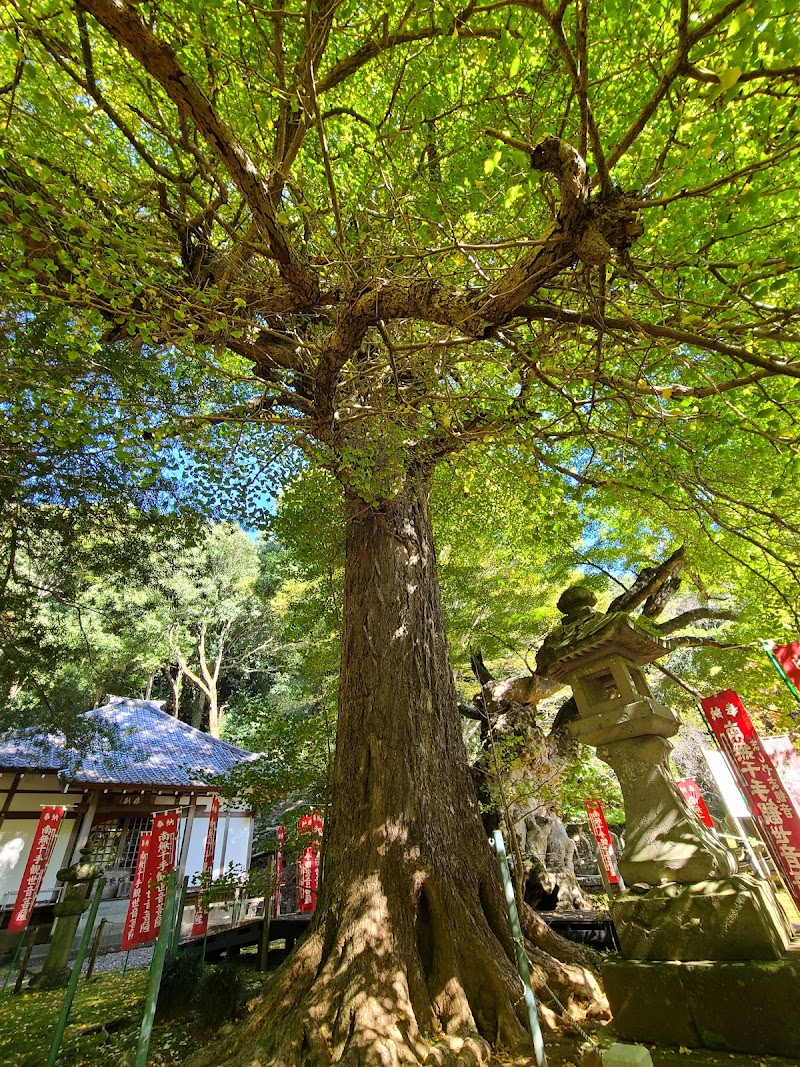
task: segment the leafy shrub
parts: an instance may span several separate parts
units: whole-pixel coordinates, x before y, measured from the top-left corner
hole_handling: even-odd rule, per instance
[[[166,962],[159,992],[156,1014],[158,1019],[173,1019],[191,1010],[203,969],[202,959],[198,953],[180,952],[175,957]]]
[[[221,963],[205,968],[197,986],[195,1005],[200,1015],[203,1025],[215,1027],[235,1018],[243,1013],[247,992],[246,972],[238,965],[233,963]]]

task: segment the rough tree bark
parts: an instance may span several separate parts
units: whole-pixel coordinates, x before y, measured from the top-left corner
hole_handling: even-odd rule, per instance
[[[491,1045],[531,1047],[523,1025],[521,987],[516,972],[496,862],[483,831],[464,747],[441,610],[428,504],[428,478],[423,470],[410,471],[404,493],[378,509],[350,499],[346,562],[341,688],[333,808],[327,831],[327,866],[317,914],[307,936],[283,968],[242,1034],[223,1050],[218,1046],[190,1062],[197,1067],[221,1062],[254,1066],[447,1064],[478,1065],[489,1061]],[[543,980],[580,1011],[603,1001],[593,974],[578,963],[562,964],[540,948],[534,952],[534,982],[543,990]],[[581,960],[587,958],[551,935],[548,945]],[[544,932],[532,919],[527,928],[536,939]]]

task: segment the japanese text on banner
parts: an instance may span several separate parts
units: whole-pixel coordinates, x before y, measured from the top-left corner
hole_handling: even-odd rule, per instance
[[[619,885],[619,878],[617,872],[613,845],[600,799],[592,798],[583,801],[588,819],[590,828],[597,844],[598,850],[607,881],[612,885]]]
[[[177,833],[180,815],[177,811],[158,813],[153,820],[146,876],[147,892],[144,898],[139,928],[141,941],[149,941],[155,939],[159,931],[166,896],[168,875],[174,870]]]
[[[675,782],[677,786],[690,808],[707,827],[715,829],[714,823],[706,804],[698,783],[693,779],[685,779]]]
[[[65,809],[62,807],[48,806],[43,808],[25,868],[12,913],[7,929],[11,932],[19,932],[27,927],[53,851]]]
[[[703,711],[724,753],[728,756],[761,833],[771,853],[795,904],[800,908],[800,816],[774,765],[769,757],[737,692],[729,690],[700,701]]]
[[[215,850],[219,808],[219,799],[216,795],[212,801],[205,844],[203,866],[203,874],[213,875],[214,856]],[[208,929],[209,913],[202,900],[202,891],[195,907],[192,930],[192,937],[205,935]]]
[[[121,951],[126,951],[134,946],[142,940],[149,940],[149,937],[142,939],[139,920],[143,899],[149,896],[146,886],[146,875],[148,864],[151,833],[147,831],[139,834],[138,850],[132,889],[122,938]]]

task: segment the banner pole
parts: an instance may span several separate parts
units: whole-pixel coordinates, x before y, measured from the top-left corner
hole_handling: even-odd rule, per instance
[[[86,977],[87,983],[91,978],[98,955],[103,932],[108,920],[104,917],[99,924],[90,955]]]
[[[748,805],[751,810],[751,818],[774,866],[779,879],[783,882],[799,911],[800,909],[800,901],[794,901],[792,890],[787,883],[780,856],[775,847],[770,834],[766,831],[761,819],[752,810],[752,805],[748,800]],[[736,760],[723,743],[720,748],[724,755],[740,791],[745,798],[750,798],[750,791]],[[772,881],[768,873],[767,880]]]
[[[530,1030],[532,1037],[537,1067],[547,1067],[547,1063],[535,997],[531,988],[529,968],[517,908],[515,894],[508,863],[503,836],[501,830],[496,830],[493,835],[494,845],[503,880],[507,909],[515,951],[519,975],[522,980]]]
[[[711,726],[718,735],[721,748],[727,758],[732,772],[749,804],[753,820],[779,875],[795,906],[800,909],[800,874],[796,860],[800,853],[800,814],[780,779],[738,694],[732,690],[726,690],[703,700],[702,705]],[[730,719],[734,721],[732,731]]]
[[[271,856],[269,864],[269,872],[264,900],[264,912],[261,943],[260,948],[260,972],[265,973],[268,969],[268,963],[270,924],[271,913],[272,909],[273,885],[275,874],[275,859]]]
[[[129,948],[126,953],[125,958],[124,964],[122,972],[122,976],[124,976],[126,972],[128,964],[130,952]]]
[[[150,978],[146,997],[144,1013],[136,1052],[135,1067],[147,1067],[147,1059],[160,986],[174,919],[175,897],[175,875],[173,871],[168,878],[167,890],[161,924],[157,938],[150,968]]]
[[[800,704],[800,694],[797,689],[791,681],[773,652],[774,642],[762,639],[759,643],[775,669],[783,681],[797,703]]]
[[[54,1035],[46,1067],[54,1067],[56,1062],[79,980],[84,959],[86,955],[106,880],[102,876],[98,881],[97,887],[91,904],[86,924],[79,945],[67,988],[63,1004]]]
[[[13,992],[15,996],[20,993],[30,959],[39,931],[40,927],[33,927],[29,929],[30,936],[23,955]]]
[[[717,737],[708,720],[702,705],[703,698],[701,692],[688,684],[660,665],[656,664],[659,670],[686,690],[694,699],[697,712],[704,727],[711,740],[713,747],[719,752],[730,767],[731,761]],[[728,816],[741,838],[751,866],[755,874],[765,879],[769,877],[768,873],[763,873],[762,865],[756,856],[746,832],[740,821],[734,816],[723,793],[719,790]],[[783,675],[779,664],[767,649],[765,642],[761,641],[761,645],[779,672]],[[791,683],[784,677],[791,689]],[[738,780],[734,773],[734,781]]]

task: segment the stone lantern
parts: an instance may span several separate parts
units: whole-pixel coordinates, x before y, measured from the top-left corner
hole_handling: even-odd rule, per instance
[[[669,769],[670,739],[681,725],[675,711],[656,701],[640,667],[668,654],[670,647],[655,629],[651,633],[625,613],[599,614],[592,610],[597,598],[589,588],[575,585],[564,593],[557,604],[566,617],[562,626],[547,637],[537,657],[537,670],[548,677],[571,685],[580,716],[571,726],[572,735],[583,744],[596,747],[599,758],[610,765],[617,775],[623,795],[626,818],[625,848],[619,862],[620,871],[627,884],[644,883],[652,887],[667,881],[689,883],[731,875],[736,871],[735,859],[688,808]]]
[[[622,953],[603,962],[602,973],[618,1036],[628,1040],[790,1056],[800,1062],[800,1011],[795,993],[800,979],[800,955],[787,947],[792,933],[767,884],[746,873],[737,873],[733,856],[689,809],[673,781],[668,764],[670,741],[679,728],[678,715],[655,699],[640,668],[669,652],[669,643],[649,622],[620,613],[601,614],[594,611],[595,595],[584,586],[568,588],[557,604],[566,618],[545,640],[537,658],[537,674],[571,685],[579,713],[569,728],[579,741],[597,748],[597,753],[617,774],[623,795],[626,818],[626,843],[619,867],[630,888],[611,899],[609,906],[619,938]]]
[[[681,725],[675,712],[655,699],[640,668],[669,653],[670,646],[657,629],[624,613],[601,614],[592,610],[597,599],[590,589],[577,585],[563,593],[557,605],[565,617],[562,625],[547,636],[537,656],[537,674],[571,685],[580,717],[569,725],[574,738],[597,749],[597,755],[615,771],[622,791],[626,818],[625,846],[619,861],[620,872],[630,888],[610,902],[624,957],[641,960],[776,959],[786,950],[788,928],[765,885],[748,875],[738,875],[733,853],[692,813],[677,787],[669,767],[670,741]]]
[[[90,906],[89,896],[95,880],[103,874],[103,867],[93,862],[91,845],[81,849],[79,861],[57,872],[56,879],[65,885],[64,898],[53,908],[56,920],[46,958],[35,983],[38,988],[51,988],[66,985],[70,977],[69,961],[74,940],[81,916]]]

